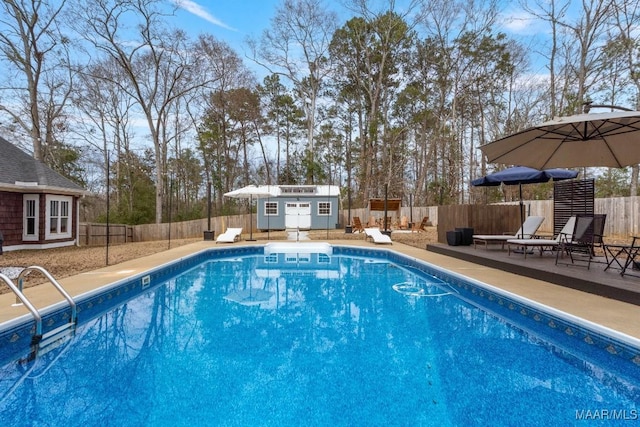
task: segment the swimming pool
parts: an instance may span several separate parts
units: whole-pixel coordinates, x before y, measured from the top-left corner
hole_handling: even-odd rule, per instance
[[[32,361],[17,363],[14,356],[29,357],[22,341],[29,338],[18,325],[3,335],[2,348],[23,346],[23,352],[0,350],[0,420],[2,425],[301,425],[559,425],[609,424],[612,419],[637,419],[640,390],[638,347],[621,337],[609,337],[601,331],[487,286],[390,251],[365,248],[315,246],[318,252],[292,250],[291,246],[263,248],[256,246],[211,250],[86,296],[79,303],[80,324],[73,339]],[[64,309],[50,314],[48,326],[64,321]]]

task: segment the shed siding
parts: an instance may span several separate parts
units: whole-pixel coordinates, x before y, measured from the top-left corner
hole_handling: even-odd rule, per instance
[[[311,224],[310,229],[317,229],[338,228],[339,208],[339,200],[337,196],[286,196],[281,196],[268,199],[259,199],[257,206],[257,229],[262,230],[285,230],[285,207],[287,202],[293,202],[297,203],[304,202],[309,202],[311,205]],[[331,202],[331,210],[330,215],[318,215],[318,205],[322,202]],[[277,203],[278,214],[266,216],[265,211],[266,203]]]

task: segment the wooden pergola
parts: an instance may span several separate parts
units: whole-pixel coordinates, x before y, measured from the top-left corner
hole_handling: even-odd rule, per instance
[[[387,212],[395,212],[399,216],[401,212],[401,208],[402,204],[400,198],[389,198],[386,200],[387,206]],[[385,211],[385,198],[374,198],[369,200],[369,211]]]
[[[379,218],[380,222],[380,226],[386,231],[391,227],[391,217],[394,213],[397,221],[398,221],[401,214],[401,198],[387,198],[386,200],[383,198],[374,198],[369,200],[369,204],[368,208],[370,213],[376,211],[383,212],[382,218]],[[385,222],[385,216],[389,218],[389,222]]]

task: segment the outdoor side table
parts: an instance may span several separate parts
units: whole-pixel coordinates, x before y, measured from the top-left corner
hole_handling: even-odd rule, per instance
[[[462,232],[460,231],[452,230],[446,232],[446,236],[447,242],[449,246],[458,246],[461,244],[462,238]]]
[[[474,228],[464,227],[458,227],[454,230],[461,232],[461,238],[460,245],[467,246],[473,244],[473,240]]]
[[[636,257],[640,256],[640,236],[634,236],[631,245],[604,245],[605,257],[607,260],[607,266],[605,267],[605,271],[614,265],[614,261],[620,270],[621,277],[626,274],[627,269],[632,268]]]

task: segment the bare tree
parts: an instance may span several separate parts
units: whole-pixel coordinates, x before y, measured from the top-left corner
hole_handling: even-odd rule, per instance
[[[168,119],[171,109],[180,98],[197,89],[205,86],[206,82],[199,73],[199,57],[182,31],[170,31],[164,25],[159,1],[153,0],[142,1],[134,0],[97,0],[85,3],[79,11],[78,21],[82,23],[81,33],[96,48],[99,53],[113,59],[123,71],[124,79],[119,81],[111,81],[107,75],[102,77],[124,90],[128,96],[135,100],[147,124],[155,155],[156,213],[156,222],[161,223],[166,180],[168,176],[167,160],[169,139],[175,135],[176,129],[169,129],[170,123]]]
[[[134,135],[132,127],[134,100],[118,85],[109,82],[123,80],[122,70],[112,58],[107,58],[107,60],[94,64],[85,70],[81,75],[73,101],[75,106],[81,111],[85,120],[76,130],[83,143],[95,147],[100,153],[102,158],[103,176],[106,177],[109,172],[106,167],[111,163],[110,155],[115,155],[116,162],[111,168],[114,174],[116,184],[114,197],[117,209],[125,199],[128,212],[133,211],[133,200],[136,196],[132,189],[119,185],[120,182],[131,182],[131,165],[125,161],[131,157],[131,143]]]
[[[0,112],[8,116],[11,126],[15,125],[30,137],[35,159],[46,161],[46,148],[56,143],[56,131],[65,126],[64,111],[71,94],[73,74],[70,64],[69,47],[70,41],[61,28],[61,14],[66,4],[65,0],[54,2],[35,0],[4,0],[0,6],[0,58],[7,68],[6,80],[0,87]]]
[[[640,20],[640,3],[623,0],[613,0],[613,12],[615,20],[615,25],[619,33],[617,39],[619,50],[625,64],[628,77],[632,83],[634,88],[634,95],[631,100],[633,109],[640,110],[640,35],[637,30],[637,25]],[[630,195],[634,196],[638,194],[638,184],[640,172],[640,168],[637,164],[632,167],[630,191]]]
[[[568,13],[571,2],[566,0],[545,2],[540,1],[533,4],[521,3],[526,11],[535,18],[547,22],[551,28],[551,43],[548,53],[540,52],[548,58],[550,111],[549,116],[572,114],[580,112],[582,105],[590,96],[590,91],[597,86],[602,77],[603,63],[603,47],[611,22],[612,4],[611,0],[588,0],[580,3],[581,8],[578,13]]]
[[[609,26],[612,9],[610,0],[590,0],[582,2],[582,14],[575,22],[565,21],[560,21],[560,25],[566,29],[576,47],[568,51],[567,63],[571,65],[571,77],[573,77],[576,104],[572,113],[577,113],[581,111],[583,102],[587,100],[589,96],[588,91],[599,82],[604,64],[603,60],[604,56],[602,46]]]
[[[548,59],[547,65],[549,72],[549,110],[547,114],[551,117],[558,115],[562,104],[558,101],[559,93],[564,93],[564,91],[558,91],[557,87],[560,79],[558,69],[563,68],[563,64],[559,64],[559,52],[561,41],[560,22],[565,16],[570,4],[570,0],[561,0],[563,1],[552,0],[548,2],[538,0],[534,2],[521,1],[520,3],[524,10],[536,19],[539,19],[546,22],[550,25],[550,37],[549,44],[546,51],[537,52]]]

